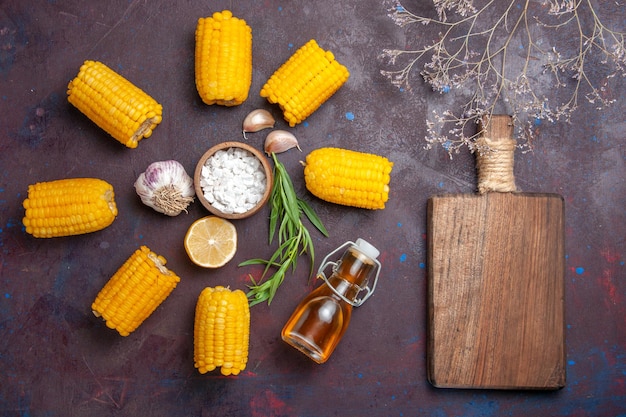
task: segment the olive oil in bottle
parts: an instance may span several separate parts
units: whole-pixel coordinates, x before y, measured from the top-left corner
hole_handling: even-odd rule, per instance
[[[358,307],[373,294],[380,269],[380,264],[377,260],[380,251],[363,239],[357,239],[356,243],[347,242],[328,255],[322,262],[317,277],[324,279],[324,284],[318,287],[301,301],[282,330],[281,335],[283,340],[306,355],[319,364],[326,362],[344,334],[349,324],[353,307]],[[328,261],[330,257],[342,250],[346,249],[340,260],[336,262]],[[327,279],[323,270],[332,265],[332,275]],[[369,282],[373,275],[373,282],[370,289]],[[363,291],[365,295],[359,298]]]

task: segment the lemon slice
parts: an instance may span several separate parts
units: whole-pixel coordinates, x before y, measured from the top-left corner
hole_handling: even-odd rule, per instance
[[[185,236],[184,245],[186,251],[190,259],[196,264],[202,267],[209,268],[217,268],[224,265],[233,258],[237,248],[237,234],[235,226],[227,220],[216,216],[207,216],[196,221],[190,226]]]

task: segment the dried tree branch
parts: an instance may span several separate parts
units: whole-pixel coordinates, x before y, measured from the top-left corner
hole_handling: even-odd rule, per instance
[[[410,75],[418,66],[420,75],[433,90],[442,94],[460,94],[466,100],[457,111],[450,110],[434,111],[427,124],[426,148],[430,148],[436,144],[442,145],[451,156],[466,145],[472,152],[477,151],[475,123],[485,115],[491,115],[503,105],[514,118],[521,147],[530,149],[536,128],[543,120],[569,122],[582,97],[601,110],[615,101],[608,87],[614,77],[626,75],[625,33],[607,27],[591,0],[559,0],[499,2],[495,0],[485,0],[480,7],[474,6],[474,0],[433,0],[437,18],[422,16],[406,10],[399,0],[388,0],[389,15],[401,28],[416,24],[435,25],[439,28],[439,36],[433,41],[420,45],[415,49],[384,49],[380,56],[392,67],[400,64],[400,69],[385,69],[381,71],[396,87],[410,89]],[[562,40],[566,45],[549,44],[555,39]],[[589,69],[591,63],[600,68]]]

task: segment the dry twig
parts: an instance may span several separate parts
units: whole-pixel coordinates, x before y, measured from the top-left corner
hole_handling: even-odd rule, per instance
[[[430,148],[436,144],[442,145],[451,156],[466,145],[472,152],[477,151],[475,123],[483,117],[503,110],[513,115],[521,147],[530,148],[536,127],[544,120],[569,122],[572,114],[579,106],[581,96],[601,109],[615,102],[608,85],[615,76],[626,76],[625,33],[608,27],[600,17],[592,0],[501,1],[485,0],[477,7],[472,0],[432,0],[438,17],[419,16],[405,9],[399,0],[388,0],[389,16],[401,27],[415,24],[438,25],[439,35],[433,42],[423,44],[416,49],[384,49],[381,55],[392,66],[401,61],[402,68],[380,71],[397,87],[410,89],[409,77],[415,66],[421,66],[420,74],[433,90],[442,94],[458,92],[467,99],[458,111],[446,110],[433,112],[432,118],[427,121],[426,147]],[[562,41],[563,45],[549,45],[555,39]]]

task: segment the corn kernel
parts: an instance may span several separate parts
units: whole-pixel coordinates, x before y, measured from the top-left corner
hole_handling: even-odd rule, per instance
[[[127,260],[110,279],[98,294],[92,305],[92,309],[95,315],[104,319],[107,327],[117,330],[120,335],[127,336],[143,323],[169,295],[177,285],[180,279],[175,273],[165,267],[166,259],[153,252],[145,246],[141,246]]]
[[[231,11],[226,10],[214,13],[211,17],[200,18],[197,24],[195,36],[195,76],[196,88],[203,102],[209,105],[215,104],[227,106],[233,106],[240,105],[247,99],[252,79],[252,33],[251,29],[244,20],[233,16]]]
[[[221,286],[215,288],[207,287],[201,293],[197,302],[194,327],[194,365],[201,374],[215,370],[218,366],[222,375],[237,375],[246,367],[248,356],[250,316],[248,300],[245,294],[240,290],[232,291]]]
[[[277,103],[283,112],[284,117],[291,127],[303,121],[315,111],[335,93],[347,80],[349,76],[349,72],[345,66],[341,65],[330,51],[324,51],[313,38],[300,48],[282,65],[278,68],[261,89],[260,95],[266,98],[271,103]]]
[[[388,159],[377,155],[336,148],[321,148],[311,152],[306,158],[304,173],[306,187],[314,195],[326,201],[338,204],[370,209],[383,209],[388,199],[390,176],[393,165]]]
[[[78,74],[69,84],[67,89],[68,101],[97,125],[118,141],[130,148],[135,148],[140,140],[151,136],[152,132],[161,121],[162,117],[162,106],[143,91],[102,63],[88,60],[82,65]]]
[[[118,214],[114,196],[113,186],[103,180],[92,178],[72,178],[38,183],[28,186],[28,195],[23,204],[25,211],[23,222],[27,233],[39,238],[59,237],[98,231],[110,225]]]

